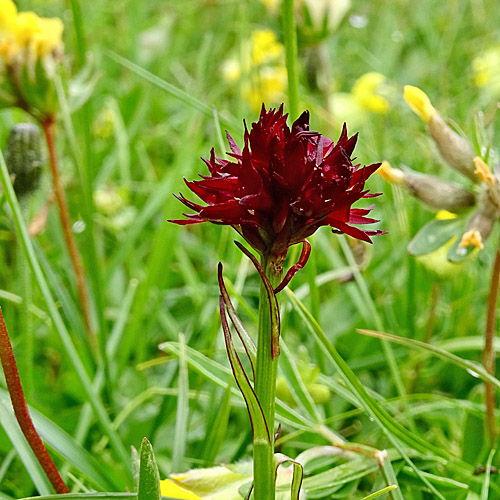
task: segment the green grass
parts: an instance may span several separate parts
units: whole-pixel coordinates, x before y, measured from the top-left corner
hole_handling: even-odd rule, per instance
[[[214,146],[219,157],[225,128],[242,144],[243,118],[252,123],[258,116],[241,97],[239,86],[223,80],[221,66],[225,59],[237,56],[254,28],[270,28],[283,41],[280,22],[257,0],[193,0],[73,2],[22,0],[18,8],[64,19],[67,69],[58,88],[62,107],[56,143],[73,222],[84,221],[84,231],[75,234],[89,281],[94,318],[104,344],[110,377],[104,377],[104,363],[95,361],[87,343],[75,285],[55,206],[51,208],[45,230],[31,241],[11,193],[3,188],[0,221],[0,301],[20,366],[26,350],[21,324],[23,279],[17,264],[27,255],[32,271],[31,322],[35,341],[32,389],[28,398],[41,432],[74,494],[90,490],[124,492],[132,487],[128,450],[147,437],[153,445],[161,477],[192,468],[249,459],[251,438],[248,415],[230,375],[218,313],[217,263],[222,260],[229,292],[250,334],[255,335],[260,280],[232,242],[238,235],[230,228],[206,224],[185,228],[165,222],[180,217],[184,207],[170,194],[186,190],[182,180],[207,171],[201,159]],[[383,192],[373,213],[390,233],[375,238],[373,246],[356,247],[324,228],[311,238],[312,258],[290,283],[300,303],[283,292],[283,348],[280,371],[290,391],[277,406],[277,421],[283,424],[277,448],[292,459],[314,446],[329,445],[328,436],[346,440],[353,450],[309,460],[305,471],[306,483],[315,489],[310,498],[361,499],[397,483],[400,487],[379,497],[411,500],[496,498],[500,493],[498,474],[472,475],[478,465],[500,466],[499,455],[491,453],[484,425],[484,385],[469,372],[480,361],[489,281],[498,232],[494,232],[481,253],[446,279],[438,278],[405,250],[413,235],[435,214],[375,175],[368,183],[371,191]],[[390,108],[386,115],[372,114],[349,133],[361,132],[355,156],[364,164],[385,160],[463,183],[439,158],[422,124],[402,99],[402,86],[409,83],[423,88],[443,115],[451,117],[469,137],[478,137],[480,148],[499,141],[492,117],[498,96],[490,96],[473,84],[471,60],[497,42],[499,16],[495,0],[354,2],[350,12],[324,45],[332,91],[348,92],[357,78],[370,70],[382,73],[391,81]],[[23,498],[51,491],[19,433],[0,392],[0,499]],[[299,110],[310,109],[313,128],[336,140],[341,119],[325,109],[325,95],[308,84],[307,69],[314,54],[299,35]],[[108,188],[119,194],[122,206],[112,215],[93,203],[93,193]],[[20,110],[0,110],[0,149],[12,125],[29,119]],[[431,354],[420,346],[428,326],[432,289],[439,290],[431,342],[436,346]],[[49,170],[29,203],[32,218],[50,193]],[[357,329],[377,330],[403,337],[402,345],[358,334]],[[316,381],[330,396],[316,403],[309,375],[315,366],[322,368]],[[90,72],[83,85],[68,88],[68,75],[75,76],[83,68]],[[390,459],[380,470],[372,453],[387,448]],[[109,135],[96,132],[104,117],[112,117]],[[348,20],[353,14],[367,21],[366,28],[356,28]],[[363,253],[367,264],[358,272],[353,256]]]

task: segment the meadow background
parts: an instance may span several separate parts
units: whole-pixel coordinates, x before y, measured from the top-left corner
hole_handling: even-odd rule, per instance
[[[171,194],[186,190],[182,180],[207,171],[200,157],[208,155],[212,145],[220,156],[228,149],[223,133],[226,128],[241,145],[244,117],[249,124],[259,116],[247,85],[255,76],[244,61],[255,30],[271,30],[282,41],[279,16],[259,1],[209,0],[93,1],[89,3],[23,0],[17,8],[63,19],[65,26],[65,82],[70,110],[63,109],[56,140],[75,234],[89,282],[94,318],[107,345],[107,382],[100,394],[125,453],[147,436],[153,444],[162,477],[192,468],[248,459],[251,434],[247,413],[238,397],[211,381],[190,362],[195,350],[227,367],[218,311],[217,263],[221,261],[246,327],[255,334],[259,282],[253,269],[232,243],[237,235],[231,228],[207,224],[186,228],[166,222],[179,217],[184,208]],[[480,361],[490,275],[498,235],[496,231],[475,258],[443,274],[444,262],[413,258],[405,248],[420,227],[436,215],[399,188],[374,175],[367,184],[373,192],[383,192],[373,213],[388,234],[376,237],[372,246],[351,242],[322,228],[312,239],[313,253],[307,266],[290,284],[378,404],[406,428],[442,451],[441,459],[404,449],[446,499],[466,499],[468,485],[479,495],[486,475],[473,476],[475,468],[488,460],[489,446],[483,425],[484,389],[482,382],[462,368],[406,346],[386,344],[355,332],[359,328],[375,329],[411,339],[426,340],[463,358]],[[403,101],[403,84],[420,86],[444,116],[451,117],[480,151],[498,142],[495,116],[500,90],[500,14],[495,0],[354,1],[336,28],[318,45],[299,33],[300,109],[311,110],[311,127],[336,141],[345,118],[350,133],[360,132],[356,155],[363,165],[384,160],[469,185],[440,161],[423,125]],[[31,333],[19,328],[23,290],[20,274],[25,258],[7,207],[0,214],[0,298],[30,405],[44,416],[44,434],[52,435],[56,458],[74,491],[98,490],[123,491],[130,485],[125,466],[97,422],[34,276],[30,300]],[[381,449],[393,447],[386,434],[362,412],[298,315],[286,303],[283,336],[292,361],[314,401],[321,422],[349,441]],[[65,325],[91,380],[99,370],[86,337],[73,276],[55,206],[51,207],[44,231],[34,239],[36,254]],[[37,495],[33,468],[22,459],[26,449],[14,439],[3,389],[0,414],[0,494],[1,500]],[[372,459],[347,454],[317,465],[315,471],[338,466],[335,486],[318,494],[319,498],[360,498],[385,484]],[[386,77],[379,91],[388,105],[382,114],[365,109],[350,91],[360,76],[373,71]],[[329,444],[326,434],[315,426],[299,431],[284,424],[279,448],[292,458],[312,446]],[[435,497],[397,453],[393,467],[405,499],[426,500]],[[29,118],[20,111],[4,110],[0,112],[0,144],[3,149],[10,127]],[[50,194],[49,172],[45,171],[41,188],[30,199],[30,218],[38,212]],[[278,388],[279,395],[300,413],[305,411],[293,398],[293,379],[286,372]],[[491,61],[489,84],[478,86],[478,57]],[[500,498],[498,478],[491,474],[489,499]],[[93,191],[95,204],[90,208],[84,201],[85,188]],[[286,93],[277,93],[266,105],[287,102]],[[447,458],[457,456],[464,467],[448,467]],[[91,458],[99,473],[78,466]],[[279,51],[264,66],[281,66]],[[389,357],[394,356],[396,370],[389,370]]]

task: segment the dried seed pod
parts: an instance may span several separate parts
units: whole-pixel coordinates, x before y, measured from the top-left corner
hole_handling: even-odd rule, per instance
[[[39,128],[35,125],[30,123],[21,123],[14,126],[10,132],[7,141],[5,152],[5,159],[10,174],[14,176],[13,186],[17,196],[20,198],[28,196],[38,188],[44,162],[41,147],[41,136]]]

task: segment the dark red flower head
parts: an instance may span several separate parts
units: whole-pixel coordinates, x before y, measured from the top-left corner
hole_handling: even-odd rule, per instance
[[[309,112],[305,111],[293,124],[291,130],[286,123],[287,115],[283,115],[283,108],[266,110],[263,105],[259,121],[248,131],[245,123],[244,147],[242,152],[231,136],[227,135],[233,161],[224,160],[216,157],[213,148],[209,160],[204,159],[211,176],[200,176],[201,180],[184,182],[207,206],[192,203],[181,194],[177,198],[195,213],[185,215],[188,219],[171,221],[180,224],[190,224],[208,222],[233,226],[260,254],[266,254],[277,259],[284,259],[289,246],[300,242],[312,234],[321,226],[331,226],[336,231],[371,243],[370,237],[384,232],[377,230],[363,230],[351,225],[379,222],[366,216],[374,206],[364,209],[351,208],[352,204],[361,198],[377,196],[364,189],[365,180],[379,167],[379,163],[360,168],[360,164],[354,165],[351,158],[357,139],[357,134],[348,138],[345,123],[337,144],[318,133],[309,130]]]

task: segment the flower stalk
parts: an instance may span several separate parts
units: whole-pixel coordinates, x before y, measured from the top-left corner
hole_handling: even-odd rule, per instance
[[[96,342],[94,333],[92,327],[90,307],[88,295],[88,290],[81,257],[74,238],[71,225],[68,207],[60,176],[54,138],[55,119],[51,115],[41,122],[47,145],[49,156],[49,164],[52,176],[52,184],[59,213],[64,236],[76,278],[78,293],[85,326],[89,336],[89,341],[95,353]]]
[[[261,284],[259,307],[259,314],[255,387],[255,392],[260,404],[271,435],[271,442],[260,443],[254,442],[253,453],[255,499],[274,500],[275,494],[274,436],[275,418],[276,380],[277,375],[278,355],[273,355],[272,320],[270,313],[271,305],[264,284]],[[271,259],[264,255],[261,260],[261,265],[273,288],[278,286],[282,278],[282,271],[276,268],[275,264]]]
[[[69,493],[69,490],[60,475],[54,463],[35,428],[31,419],[24,395],[12,347],[1,308],[0,309],[0,359],[3,369],[9,393],[16,418],[25,437],[50,482],[58,494]]]
[[[495,372],[495,354],[494,345],[496,314],[496,310],[500,281],[500,243],[497,249],[493,266],[487,305],[487,316],[485,332],[485,343],[483,353],[483,363],[488,373],[494,376]],[[485,382],[486,404],[486,420],[490,444],[493,448],[498,435],[498,428],[495,417],[495,398],[494,389],[491,383]]]

